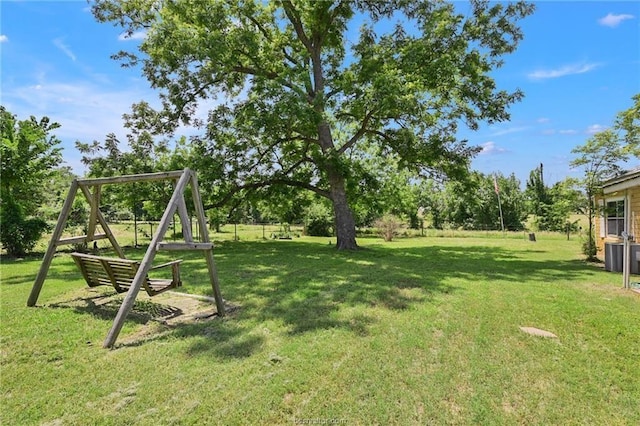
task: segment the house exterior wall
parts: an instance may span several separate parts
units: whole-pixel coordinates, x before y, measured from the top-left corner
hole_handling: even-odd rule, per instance
[[[636,242],[640,242],[640,186],[637,186],[600,196],[596,198],[596,204],[598,208],[606,204],[607,201],[619,199],[626,196],[626,221],[628,224],[628,232],[634,236]],[[608,242],[622,242],[622,237],[609,236],[605,235],[605,219],[602,211],[598,211],[595,222],[595,238],[598,250],[598,257],[604,259],[604,245]]]

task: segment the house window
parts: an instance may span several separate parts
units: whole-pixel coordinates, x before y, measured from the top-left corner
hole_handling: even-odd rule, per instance
[[[605,211],[606,215],[606,234],[612,236],[620,236],[624,230],[625,214],[625,205],[624,200],[618,200],[616,201],[609,201],[606,203],[606,207]]]

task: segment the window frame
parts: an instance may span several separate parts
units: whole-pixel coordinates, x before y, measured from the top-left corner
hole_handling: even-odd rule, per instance
[[[626,212],[627,202],[626,197],[622,196],[623,197],[617,197],[605,199],[603,212],[605,229],[605,235],[608,237],[615,237],[619,238],[625,230],[626,220]],[[610,209],[609,204],[615,203],[615,216],[609,216]],[[616,225],[616,232],[610,232],[610,221],[615,221]],[[619,203],[622,203],[622,208],[619,207]],[[619,215],[621,212],[622,216]]]

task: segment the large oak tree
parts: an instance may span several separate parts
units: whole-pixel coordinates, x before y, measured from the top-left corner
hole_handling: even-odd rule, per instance
[[[216,174],[218,187],[227,197],[276,185],[287,185],[310,190],[332,201],[339,249],[356,249],[355,224],[350,206],[350,186],[358,185],[354,156],[363,140],[377,145],[377,155],[397,155],[401,165],[416,172],[441,173],[454,177],[464,174],[476,149],[456,137],[458,125],[462,123],[475,130],[480,123],[508,120],[507,108],[523,96],[519,89],[511,93],[498,89],[490,73],[502,65],[504,54],[512,53],[523,36],[516,22],[533,11],[533,6],[522,2],[503,4],[476,1],[462,5],[430,0],[279,1],[97,0],[92,7],[97,20],[121,25],[129,35],[145,30],[146,35],[137,52],[120,52],[115,56],[128,66],[141,65],[145,77],[162,92],[163,110],[151,123],[168,132],[183,123],[193,124],[198,104],[217,105],[209,113],[206,133],[195,139]],[[140,117],[150,117],[145,110]]]

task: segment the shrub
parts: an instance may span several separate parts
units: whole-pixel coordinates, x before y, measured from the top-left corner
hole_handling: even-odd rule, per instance
[[[305,210],[304,222],[306,235],[313,236],[322,236],[327,237],[332,236],[333,219],[330,210],[325,206],[318,203],[314,203]]]
[[[583,238],[582,245],[582,252],[586,257],[588,261],[593,261],[597,260],[597,247],[596,242],[592,234],[587,233]]]
[[[34,218],[26,219],[22,209],[16,204],[9,199],[0,211],[0,241],[3,245],[9,256],[23,256],[31,251],[44,232],[49,229],[47,223],[43,220],[39,218]]]
[[[374,222],[374,225],[377,229],[379,233],[384,239],[386,241],[392,241],[393,237],[397,236],[402,228],[404,227],[404,223],[397,216],[390,214],[385,214],[384,216]]]

